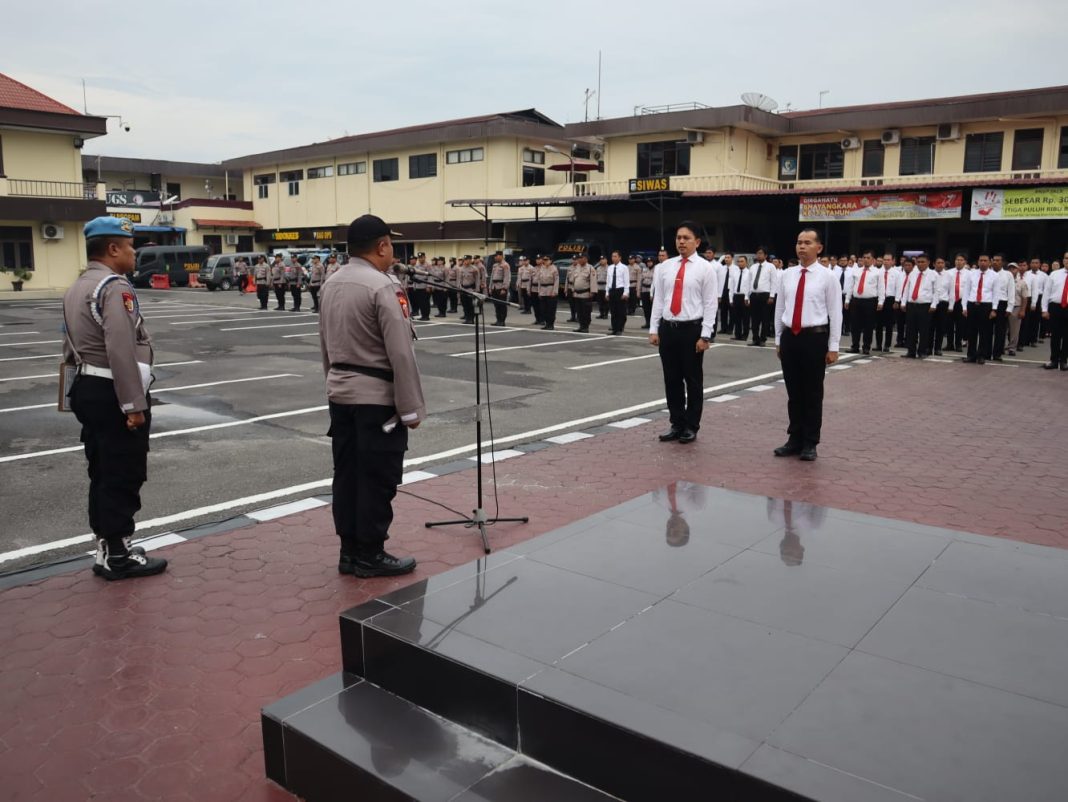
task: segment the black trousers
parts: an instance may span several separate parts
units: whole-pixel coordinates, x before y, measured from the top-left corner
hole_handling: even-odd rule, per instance
[[[82,427],[81,438],[88,463],[89,488],[88,501],[89,526],[94,534],[108,541],[109,546],[122,548],[122,538],[134,534],[134,516],[141,508],[140,490],[147,477],[147,459],[151,421],[151,410],[145,410],[145,424],[136,431],[130,431],[126,425],[126,416],[119,407],[112,380],[93,376],[78,376],[70,393],[72,410]]]
[[[506,322],[508,307],[505,302],[507,298],[507,290],[498,290],[494,292],[494,306],[496,318],[496,322],[503,324]]]
[[[993,326],[993,339],[991,353],[993,357],[999,357],[1003,356],[1005,348],[1008,320],[1007,301],[1002,301],[998,303],[996,310],[996,315]]]
[[[911,356],[926,356],[929,337],[930,313],[930,304],[920,302],[908,302],[906,309],[906,341],[907,353]]]
[[[1025,321],[1025,325],[1022,329],[1020,341],[1020,345],[1037,345],[1039,340],[1042,322],[1041,313],[1041,296],[1031,299],[1031,308]]]
[[[672,429],[689,429],[695,432],[699,430],[703,407],[703,352],[696,352],[697,342],[700,338],[702,321],[695,321],[676,324],[662,319],[659,328],[659,353],[663,371],[665,391]]]
[[[274,291],[277,302],[277,309],[281,310],[285,310],[286,288],[284,285],[275,285]]]
[[[341,549],[344,554],[373,556],[382,550],[393,516],[392,501],[403,476],[403,456],[407,447],[408,431],[400,422],[389,434],[382,431],[382,425],[397,413],[393,407],[378,405],[347,405],[330,402],[330,427],[328,434],[332,441],[334,472],[332,487],[335,530],[341,540]]]
[[[771,330],[771,308],[768,303],[771,293],[763,292],[753,292],[750,297],[750,313],[753,342],[762,343],[766,341]]]
[[[607,290],[602,289],[598,291],[597,299],[599,316],[600,320],[607,318],[609,313],[609,305],[607,295]]]
[[[949,312],[948,307],[948,301],[939,302],[935,311],[931,316],[929,342],[927,348],[928,353],[935,351],[941,351],[943,347],[943,342],[945,338],[948,325]]]
[[[749,329],[749,311],[745,304],[745,296],[741,294],[734,294],[732,297],[732,305],[731,316],[733,323],[735,338],[744,340],[748,337]]]
[[[433,299],[434,305],[437,310],[438,315],[445,315],[447,310],[447,292],[444,290],[433,290]]]
[[[459,299],[463,312],[463,320],[468,321],[474,321],[474,307],[473,298],[469,295],[465,294],[461,294]]]
[[[538,323],[542,322],[541,301],[540,296],[535,293],[531,292],[530,297],[530,307],[534,316],[534,322]]]
[[[947,348],[952,348],[958,351],[961,349],[966,329],[962,302],[957,301],[951,309],[947,309],[947,314],[945,320],[945,339]]]
[[[318,299],[320,287],[317,285],[309,285],[308,291],[311,296],[313,311],[319,311],[319,301]]]
[[[829,332],[816,332],[803,330],[795,336],[789,328],[782,332],[780,343],[781,365],[788,397],[788,438],[791,443],[803,446],[814,446],[820,443],[827,353],[829,341]]]
[[[519,304],[523,314],[530,312],[531,308],[531,298],[529,290],[520,288],[518,291]]]
[[[257,285],[256,290],[257,298],[259,301],[261,309],[268,309],[269,291],[269,287],[266,285]]]
[[[612,332],[622,332],[625,328],[627,313],[627,299],[623,298],[624,288],[616,288],[608,291],[608,296],[611,320],[610,323]]]
[[[979,358],[986,359],[990,358],[992,323],[990,319],[990,313],[993,305],[985,302],[981,304],[972,302],[968,306],[968,344],[967,359],[972,360]]]
[[[899,309],[895,311],[897,338],[897,344],[905,345],[905,336],[907,303],[903,298]]]
[[[718,306],[718,313],[720,317],[720,331],[724,333],[729,333],[732,329],[731,300],[731,295],[725,291],[721,297]]]
[[[640,297],[640,301],[645,321],[645,328],[649,327],[651,319],[652,300],[651,293],[647,292],[643,292]]]
[[[883,311],[878,316],[876,331],[876,345],[881,349],[890,349],[893,343],[893,336],[896,319],[896,310],[892,309],[895,302],[895,298],[891,296],[887,296],[884,301]]]
[[[449,307],[448,311],[454,313],[457,311],[459,292],[455,290],[448,290],[447,295],[449,302]]]
[[[841,334],[844,335],[852,331],[852,305],[849,309],[845,308],[844,301],[844,297],[843,295],[842,322],[842,329]]]
[[[1068,308],[1052,301],[1049,305],[1049,316],[1050,362],[1063,364],[1068,362]]]
[[[850,303],[850,315],[852,346],[853,349],[859,349],[862,345],[864,351],[870,351],[877,320],[878,298],[853,298]]]
[[[293,311],[299,311],[301,307],[302,293],[301,287],[298,285],[290,285],[289,289],[293,302]]]
[[[430,316],[430,294],[428,290],[424,288],[412,288],[409,292],[410,300],[414,311],[420,319],[427,320]]]
[[[635,285],[631,285],[629,289],[628,301],[627,303],[628,315],[634,315],[637,309],[639,301],[639,296],[638,287]]]
[[[576,300],[570,290],[569,292],[568,290],[567,299],[570,317],[569,316],[568,322],[577,322],[578,319],[577,314],[577,307]]]
[[[540,296],[539,301],[542,323],[554,326],[556,320],[558,301],[559,299],[557,295],[550,295],[546,296]]]
[[[577,321],[579,324],[579,328],[588,329],[591,324],[592,318],[593,296],[588,297],[580,297],[575,299],[577,315]]]

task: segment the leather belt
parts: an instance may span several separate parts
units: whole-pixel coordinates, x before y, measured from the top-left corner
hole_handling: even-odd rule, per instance
[[[113,380],[113,374],[110,368],[97,367],[83,362],[79,367],[78,370],[79,375],[88,375]]]
[[[377,368],[360,366],[344,363],[331,363],[330,367],[333,369],[356,373],[380,379],[389,382],[394,382],[394,371]]]
[[[661,319],[661,325],[666,325],[674,327],[681,327],[686,326],[699,325],[703,323],[703,319],[681,320],[675,320]]]

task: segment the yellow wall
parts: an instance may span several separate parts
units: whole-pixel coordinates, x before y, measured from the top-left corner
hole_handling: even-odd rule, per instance
[[[70,182],[82,182],[81,156],[80,151],[74,148],[72,134],[52,134],[11,130],[0,130],[0,143],[3,149],[4,170],[8,179],[25,179]]]
[[[24,291],[56,289],[64,289],[70,286],[86,264],[85,241],[82,232],[85,221],[52,221],[64,228],[64,238],[60,240],[44,240],[41,236],[41,221],[19,220],[0,220],[0,226],[11,226],[30,227],[33,233],[33,249],[34,269],[32,279],[24,284]],[[11,292],[10,274],[2,274],[0,278],[0,293]]]

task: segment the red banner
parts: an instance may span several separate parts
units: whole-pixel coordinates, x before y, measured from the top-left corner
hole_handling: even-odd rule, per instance
[[[801,197],[799,207],[799,220],[811,222],[822,221],[845,221],[960,218],[962,211],[962,193],[958,191],[942,192],[917,192],[873,194],[827,195]]]

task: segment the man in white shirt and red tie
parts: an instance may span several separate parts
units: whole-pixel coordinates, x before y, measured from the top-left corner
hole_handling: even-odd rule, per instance
[[[620,251],[616,250],[611,253],[611,262],[607,269],[607,296],[610,316],[611,332],[614,336],[623,334],[627,315],[627,303],[629,295],[630,279],[628,266],[622,263]]]
[[[896,265],[894,256],[890,254],[884,254],[882,261],[882,279],[884,299],[882,312],[878,316],[876,332],[876,350],[885,353],[890,353],[892,344],[896,319],[895,307],[902,277],[902,269]]]
[[[709,347],[715,328],[719,292],[718,275],[714,267],[695,253],[700,242],[699,225],[686,220],[676,229],[676,249],[680,255],[658,265],[655,271],[649,341],[651,345],[658,346],[664,377],[665,391],[670,417],[670,430],[658,438],[663,442],[675,441],[685,444],[694,442],[699,429],[703,404],[703,354]]]
[[[798,456],[805,461],[815,461],[822,428],[822,413],[826,367],[837,361],[842,322],[842,295],[837,276],[828,270],[819,269],[817,259],[823,247],[819,233],[812,229],[804,229],[797,236],[796,251],[800,264],[784,270],[775,308],[775,338],[777,355],[780,359],[787,392],[789,422],[787,443],[774,450],[775,456]]]
[[[946,333],[946,343],[945,350],[961,352],[966,327],[963,313],[964,305],[964,296],[966,292],[969,270],[964,254],[957,253],[954,259],[954,267],[943,274],[944,298],[947,302]]]
[[[968,325],[968,346],[967,355],[961,360],[967,363],[983,364],[990,356],[992,326],[996,315],[994,304],[997,277],[990,268],[991,260],[988,254],[980,254],[977,260],[977,269],[969,272],[967,292],[964,297],[964,315]]]
[[[861,258],[861,264],[851,272],[846,285],[845,308],[850,314],[851,334],[852,340],[850,353],[859,353],[862,343],[864,355],[870,355],[873,336],[878,315],[882,311],[885,298],[885,287],[881,268],[876,266],[873,251],[865,250]]]
[[[929,330],[931,315],[937,310],[939,278],[935,271],[929,269],[929,257],[925,252],[916,256],[916,264],[913,270],[908,273],[904,282],[900,301],[906,312],[906,353],[899,356],[913,359],[926,357],[929,343]]]
[[[1063,266],[1049,274],[1043,288],[1044,292],[1041,309],[1042,319],[1049,322],[1050,336],[1050,362],[1044,365],[1044,369],[1051,370],[1058,368],[1062,371],[1068,371],[1068,267]]]

